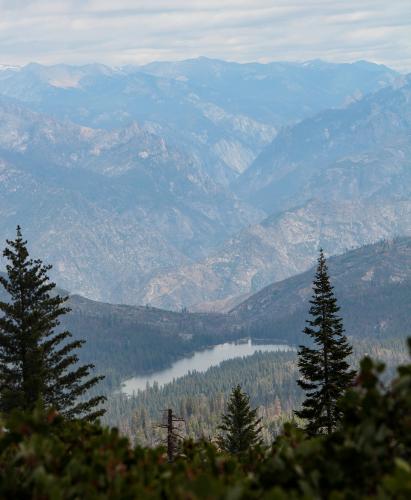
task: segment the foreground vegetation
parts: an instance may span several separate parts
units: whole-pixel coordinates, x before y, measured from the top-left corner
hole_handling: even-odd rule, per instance
[[[411,498],[411,364],[399,368],[398,375],[388,389],[384,389],[380,379],[382,366],[365,357],[354,387],[348,391],[339,403],[344,416],[339,428],[329,435],[310,437],[290,424],[286,425],[284,431],[270,447],[257,447],[236,455],[220,452],[213,443],[205,441],[185,441],[176,460],[168,464],[164,448],[132,447],[127,438],[121,437],[117,430],[79,421],[66,421],[51,410],[46,414],[39,411],[32,414],[14,414],[1,424],[0,447],[0,498],[66,499],[83,498],[119,498],[123,499],[146,498],[194,499],[201,498],[272,498],[283,499],[314,498]]]

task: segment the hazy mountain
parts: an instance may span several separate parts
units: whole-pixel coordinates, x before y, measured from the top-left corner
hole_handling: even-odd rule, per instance
[[[340,106],[369,91],[374,91],[398,79],[398,75],[386,67],[364,62],[338,65],[316,61],[302,64],[261,64],[243,65],[201,58],[180,63],[160,63],[143,67],[109,68],[102,65],[71,66],[59,65],[49,67],[33,64],[20,68],[2,68],[0,75],[0,242],[13,235],[17,222],[22,225],[34,254],[55,265],[53,277],[64,287],[96,299],[137,304],[148,302],[175,307],[247,293],[275,279],[289,275],[272,270],[264,277],[253,278],[265,268],[242,247],[228,242],[240,261],[253,259],[237,277],[230,270],[231,251],[224,250],[226,263],[213,266],[212,272],[203,272],[202,260],[212,255],[210,262],[221,261],[215,251],[223,242],[251,224],[261,221],[264,214],[234,193],[232,187],[238,178],[271,141],[279,125],[294,122],[327,106]],[[177,269],[188,270],[187,276],[177,272],[178,282],[168,276]],[[302,270],[300,264],[290,262],[289,273]],[[192,288],[180,291],[182,284],[194,282]],[[393,235],[383,230],[373,237]],[[224,283],[220,292],[214,293],[222,279]],[[365,243],[358,236],[354,244]],[[305,267],[311,262],[305,256]]]
[[[239,191],[258,207],[272,210],[273,214],[260,223],[243,230],[204,260],[153,278],[144,289],[141,299],[159,306],[172,307],[184,305],[204,308],[226,308],[226,303],[233,304],[235,297],[254,292],[271,281],[276,281],[305,270],[313,263],[320,245],[330,254],[342,253],[345,249],[356,247],[385,238],[411,234],[411,78],[407,79],[401,87],[381,90],[342,110],[327,111],[283,131],[238,181]]]
[[[0,94],[21,100],[33,109],[49,115],[59,120],[68,120],[88,127],[111,130],[130,126],[136,121],[161,137],[169,143],[201,158],[208,166],[211,174],[222,182],[228,183],[249,165],[259,152],[275,136],[275,127],[268,123],[261,123],[245,115],[231,113],[213,103],[199,99],[195,89],[183,82],[158,77],[136,70],[131,73],[120,69],[115,70],[99,65],[76,67],[61,65],[46,67],[32,63],[17,72],[7,71],[0,78]],[[389,81],[388,72],[383,78]]]
[[[273,141],[259,156],[247,171],[238,179],[237,190],[247,199],[269,212],[295,206],[316,195],[327,195],[329,186],[334,186],[332,190],[333,196],[340,190],[340,197],[356,197],[364,195],[368,196],[373,191],[377,191],[381,194],[389,183],[387,178],[398,174],[396,187],[400,187],[402,174],[409,176],[409,159],[411,123],[411,76],[403,78],[402,86],[386,88],[375,94],[371,94],[343,109],[325,111],[292,127],[284,128]],[[324,177],[327,183],[326,190],[323,184]]]
[[[245,169],[266,144],[270,142],[279,126],[299,120],[323,109],[344,105],[352,99],[392,83],[398,78],[398,74],[384,66],[365,62],[350,64],[334,64],[317,61],[303,63],[241,64],[200,58],[176,63],[155,63],[142,67],[129,67],[114,69],[95,64],[77,67],[65,65],[47,67],[36,64],[27,65],[18,71],[3,71],[0,77],[0,94],[22,100],[37,110],[51,115],[58,119],[66,119],[86,126],[111,129],[127,126],[135,120],[149,126],[170,143],[181,145],[194,150],[211,165],[220,161],[237,174]]]
[[[139,69],[154,75],[175,80],[194,86],[200,99],[213,103],[231,113],[247,115],[258,121],[271,124],[277,127],[300,120],[327,108],[340,107],[361,96],[394,82],[398,75],[386,66],[361,61],[351,64],[334,64],[316,60],[303,63],[277,62],[265,64],[255,63],[241,64],[202,57],[178,62],[154,62]]]
[[[143,290],[145,293],[140,300],[154,305],[171,308],[180,307],[184,304],[192,309],[209,310],[225,310],[241,300],[243,294],[253,293],[272,281],[277,281],[304,271],[314,264],[320,247],[324,248],[328,254],[340,254],[348,249],[374,242],[382,238],[392,238],[398,235],[411,235],[411,201],[399,200],[387,203],[365,203],[353,201],[341,202],[337,204],[315,201],[310,202],[300,208],[294,209],[269,217],[259,224],[251,226],[229,240],[216,252],[201,262],[185,266],[178,270],[164,273],[150,280]]]
[[[258,216],[256,211],[241,202],[208,174],[201,160],[168,145],[164,140],[137,124],[118,130],[93,129],[67,122],[61,122],[3,99],[0,104],[0,241],[13,236],[17,223],[21,224],[34,254],[54,264],[55,276],[61,285],[71,290],[106,300],[135,302],[133,295],[152,274],[162,268],[168,268],[190,262],[194,258],[203,255],[213,246]]]

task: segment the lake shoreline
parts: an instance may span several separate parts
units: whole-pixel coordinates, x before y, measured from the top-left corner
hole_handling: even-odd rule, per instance
[[[218,366],[224,361],[237,358],[250,356],[258,352],[265,352],[269,351],[274,352],[294,350],[296,348],[284,342],[278,342],[274,343],[272,339],[258,339],[244,338],[233,341],[216,344],[194,352],[175,361],[167,368],[142,375],[127,378],[121,384],[120,392],[130,397],[155,385],[161,387],[191,372],[204,372],[213,366]]]

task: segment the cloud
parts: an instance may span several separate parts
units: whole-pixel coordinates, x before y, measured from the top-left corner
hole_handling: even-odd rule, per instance
[[[112,65],[134,63],[139,64],[160,59],[176,60],[203,55],[242,62],[250,61],[303,60],[318,58],[333,61],[348,61],[366,59],[385,64],[404,71],[411,71],[411,3],[407,0],[347,0],[343,1],[313,0],[133,0],[0,0],[0,64],[23,64],[33,61],[49,64],[61,62],[72,63],[100,62]]]

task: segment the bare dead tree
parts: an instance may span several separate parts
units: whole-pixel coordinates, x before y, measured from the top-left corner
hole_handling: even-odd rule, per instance
[[[183,422],[185,423],[185,419],[175,416],[172,409],[164,410],[165,416],[163,423],[156,425],[157,428],[167,429],[167,434],[164,441],[166,445],[167,449],[168,462],[172,462],[176,455],[178,448],[179,441],[181,441],[182,437],[180,433],[180,429],[178,425],[174,425]]]

